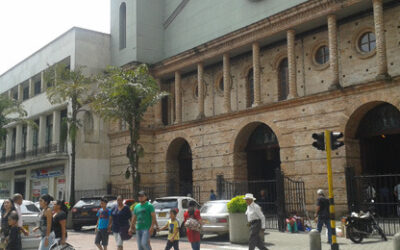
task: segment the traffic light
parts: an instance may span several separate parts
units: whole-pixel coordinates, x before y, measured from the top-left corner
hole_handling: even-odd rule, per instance
[[[338,149],[339,148],[344,145],[344,142],[342,141],[337,140],[343,137],[343,133],[341,132],[331,132],[331,149],[334,150]]]
[[[324,151],[325,149],[325,138],[324,133],[313,133],[312,136],[313,139],[315,139],[315,142],[311,143],[313,144],[311,145],[319,150]]]

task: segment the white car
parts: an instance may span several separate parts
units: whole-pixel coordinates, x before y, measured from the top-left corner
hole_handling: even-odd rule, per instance
[[[38,227],[40,223],[40,211],[35,205],[33,202],[24,200],[21,206],[21,210],[23,223],[24,228],[29,230],[29,236],[26,236],[22,234],[22,249],[38,249],[40,241],[40,231],[39,231],[35,233],[33,232],[33,228]],[[1,207],[4,201],[5,200],[0,200],[0,207]],[[0,210],[0,214],[1,216],[1,212]]]
[[[186,231],[184,229],[181,224],[183,223],[184,219],[184,212],[188,210],[190,200],[196,202],[196,208],[200,208],[199,203],[194,199],[190,197],[182,196],[172,196],[170,197],[157,198],[153,203],[155,210],[157,222],[160,228],[166,225],[170,217],[169,210],[176,207],[179,211],[177,217],[178,222],[181,229],[181,236],[185,235]]]

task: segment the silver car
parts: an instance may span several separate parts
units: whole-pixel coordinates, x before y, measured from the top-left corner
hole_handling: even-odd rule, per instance
[[[229,216],[227,208],[227,204],[230,200],[218,200],[214,201],[210,201],[205,203],[202,207],[200,211],[203,222],[202,231],[202,235],[207,234],[212,234],[225,235],[229,233]]]
[[[23,225],[25,229],[29,230],[29,236],[26,236],[22,234],[22,249],[38,249],[40,241],[40,233],[39,231],[35,233],[33,232],[33,228],[38,227],[40,222],[40,211],[35,205],[33,202],[24,200],[21,206],[21,211],[22,215]],[[0,200],[0,207],[1,207],[4,201],[5,200]],[[1,211],[0,214],[1,216]]]

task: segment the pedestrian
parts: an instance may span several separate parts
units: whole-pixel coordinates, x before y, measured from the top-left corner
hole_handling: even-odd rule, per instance
[[[99,250],[107,250],[108,243],[109,237],[109,232],[111,232],[112,217],[111,216],[111,210],[107,209],[107,205],[108,201],[104,198],[102,198],[101,201],[101,209],[97,212],[97,216],[98,218],[95,231],[96,235],[95,239],[95,243]]]
[[[16,211],[12,211],[10,214],[10,216],[8,218],[8,224],[10,229],[9,234],[7,241],[7,245],[6,250],[22,250],[22,244],[21,240],[20,229],[18,225],[18,214]]]
[[[19,227],[21,232],[26,236],[30,235],[29,234],[29,231],[24,228],[23,225],[23,220],[21,210],[21,206],[23,202],[23,197],[21,194],[17,193],[13,195],[13,200],[15,207],[16,211],[18,215],[18,227]]]
[[[68,210],[63,200],[57,200],[54,205],[53,223],[52,226],[55,236],[55,243],[53,244],[60,246],[65,246],[66,244],[67,234],[66,225]]]
[[[260,236],[263,235],[264,237],[265,223],[265,217],[262,211],[260,206],[254,202],[257,199],[251,193],[247,193],[244,198],[247,204],[247,208],[246,213],[247,219],[250,226],[250,227],[249,250],[254,250],[255,248],[256,247],[262,250],[266,250],[269,249],[264,246],[263,241]]]
[[[175,209],[171,209],[170,212],[170,218],[165,226],[158,230],[163,230],[168,229],[168,240],[166,245],[165,250],[170,250],[173,246],[174,250],[179,250],[179,237],[180,239],[179,230],[179,224],[176,218],[177,212],[177,210]]]
[[[318,220],[317,225],[317,229],[320,233],[324,224],[327,227],[328,235],[328,243],[331,244],[332,235],[332,231],[330,223],[329,202],[329,201],[325,196],[324,192],[321,188],[317,191],[318,197],[317,202],[316,206],[317,206],[316,210],[315,217]]]
[[[264,189],[261,189],[260,192],[260,196],[257,202],[260,206],[261,207],[263,212],[265,213],[267,210],[267,202],[268,202],[266,193]]]
[[[139,250],[149,250],[151,249],[149,240],[151,235],[153,235],[154,229],[155,224],[156,226],[156,217],[154,208],[152,204],[148,200],[147,194],[143,191],[139,191],[138,196],[139,204],[136,205],[134,209],[131,225],[129,231],[130,234],[132,234],[134,230],[133,227],[136,226],[136,231],[137,243]]]
[[[209,199],[210,201],[217,200],[217,198],[215,194],[213,189],[210,190],[210,195]]]
[[[12,199],[5,199],[1,207],[1,239],[2,243],[5,243],[6,238],[9,236],[10,231],[10,227],[8,221],[9,218],[12,212],[15,211],[14,203],[13,203]]]
[[[200,211],[196,208],[196,204],[192,199],[189,203],[189,207],[188,209],[184,214],[184,224],[186,228],[187,232],[187,236],[188,240],[191,244],[192,248],[192,250],[199,250],[200,248],[200,230],[201,222]],[[187,224],[192,224],[190,225]]]
[[[128,206],[124,205],[122,196],[118,196],[117,199],[117,205],[113,208],[111,212],[112,220],[112,231],[117,245],[117,249],[119,250],[123,250],[123,241],[130,239],[130,236],[128,236],[129,224],[129,220],[131,219],[132,215],[130,210]]]
[[[40,217],[40,226],[33,229],[34,233],[35,232],[40,229],[41,233],[41,239],[40,243],[39,248],[38,250],[49,250],[50,248],[54,243],[55,236],[53,231],[52,230],[52,220],[53,220],[51,208],[50,209],[49,205],[53,199],[50,195],[46,194],[45,194],[40,197],[39,202],[40,206],[42,210]]]

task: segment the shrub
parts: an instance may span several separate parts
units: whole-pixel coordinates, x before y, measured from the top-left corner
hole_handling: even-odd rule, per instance
[[[237,196],[231,199],[231,201],[227,203],[228,212],[231,213],[245,213],[247,209],[247,205],[245,200],[242,198],[245,196],[241,195],[243,196]]]

